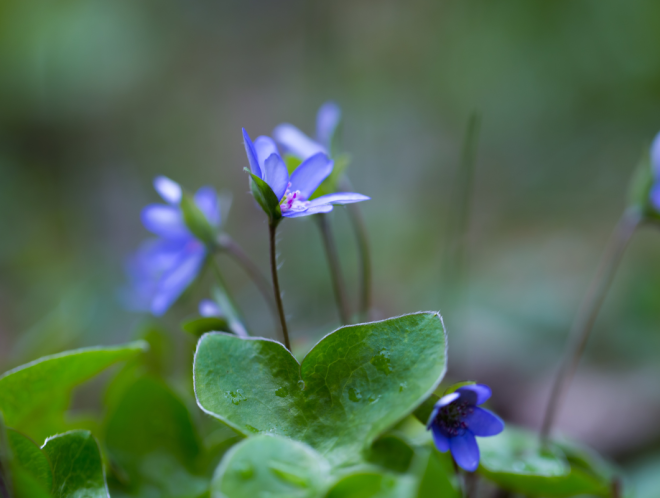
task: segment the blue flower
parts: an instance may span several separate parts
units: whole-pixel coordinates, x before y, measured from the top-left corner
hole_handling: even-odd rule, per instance
[[[466,471],[475,471],[479,464],[480,455],[475,436],[484,437],[498,435],[504,428],[504,423],[497,415],[477,406],[485,402],[491,395],[491,391],[488,386],[480,384],[462,386],[454,392],[444,396],[435,404],[427,425],[427,429],[432,431],[434,443],[439,451],[444,452],[451,450],[452,455],[457,464]]]
[[[203,299],[199,304],[198,308],[199,314],[203,317],[223,317],[224,315],[221,309],[218,304],[214,301],[210,299]]]
[[[290,176],[284,162],[279,154],[276,144],[270,137],[260,136],[253,142],[244,128],[243,133],[246,152],[252,173],[259,178],[267,183],[277,198],[282,216],[291,218],[329,212],[333,209],[333,204],[346,204],[368,200],[369,197],[356,193],[343,192],[330,194],[309,200],[317,188],[331,174],[334,164],[324,152],[318,152],[306,158]]]
[[[332,139],[341,119],[341,111],[338,105],[332,102],[327,102],[319,108],[316,121],[316,136],[314,140],[309,137],[292,124],[286,123],[277,126],[273,132],[273,137],[283,148],[285,152],[293,155],[301,159],[305,159],[319,152],[332,156],[331,151]]]
[[[154,181],[154,188],[168,204],[152,204],[143,209],[141,218],[144,226],[159,238],[146,241],[128,262],[128,272],[131,285],[131,291],[128,297],[130,307],[137,310],[148,310],[155,316],[163,315],[195,279],[203,267],[208,253],[206,245],[192,234],[186,225],[180,205],[183,195],[181,187],[175,182],[160,175]],[[218,197],[213,188],[207,186],[199,189],[194,196],[194,202],[211,226],[217,229],[220,225],[220,214]]]
[[[651,170],[653,178],[653,183],[649,193],[649,199],[654,209],[658,212],[660,212],[660,133],[658,133],[655,138],[651,146],[650,152],[651,158]]]

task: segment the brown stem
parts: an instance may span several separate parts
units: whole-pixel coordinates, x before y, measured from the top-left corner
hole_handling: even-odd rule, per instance
[[[326,214],[320,214],[315,217],[322,235],[323,243],[330,270],[332,285],[336,304],[342,325],[346,325],[350,323],[350,316],[349,307],[346,298],[346,291],[336,247],[332,231]]]
[[[582,303],[571,329],[562,365],[555,379],[545,414],[541,431],[541,438],[543,442],[547,441],[567,387],[575,374],[576,370],[601,306],[627,246],[631,238],[643,218],[637,210],[628,210],[623,215],[609,241],[600,263],[595,277]]]
[[[280,320],[281,327],[284,339],[284,346],[290,351],[291,349],[287,326],[282,302],[278,276],[276,256],[276,231],[277,225],[273,222],[269,222],[269,229],[270,253],[270,261],[273,286],[274,293]]]

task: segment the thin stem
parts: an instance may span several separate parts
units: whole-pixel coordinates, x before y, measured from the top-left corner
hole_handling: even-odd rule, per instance
[[[452,456],[452,461],[456,478],[460,493],[462,498],[467,498],[466,493],[466,489],[465,482],[461,473],[461,471],[456,462]]]
[[[346,296],[346,291],[336,247],[332,231],[327,214],[320,214],[315,217],[321,233],[324,247],[330,270],[331,278],[335,300],[342,324],[343,325],[350,323],[350,314]]]
[[[271,291],[271,284],[256,265],[238,243],[236,243],[228,234],[222,234],[218,239],[218,247],[234,259],[237,264],[243,268],[260,292],[267,303],[277,323],[278,320],[278,313],[276,304]]]
[[[481,119],[479,114],[475,112],[470,116],[466,130],[459,164],[454,183],[454,195],[452,204],[451,217],[448,224],[448,245],[445,260],[445,274],[447,285],[456,304],[460,304],[464,297],[468,270],[468,241],[477,153]]]
[[[366,227],[359,204],[350,204],[347,206],[350,221],[353,228],[358,246],[360,265],[360,319],[364,321],[370,321],[370,317],[372,294],[372,267],[369,243]],[[352,187],[348,179],[345,175],[340,186],[344,190],[351,191]]]
[[[629,241],[642,220],[640,213],[636,210],[628,210],[623,215],[613,233],[600,263],[595,277],[583,301],[573,324],[565,352],[564,360],[555,380],[547,407],[541,431],[541,438],[543,442],[547,441],[567,387],[573,378],[597,316]]]
[[[291,349],[287,326],[282,302],[278,276],[276,256],[276,233],[277,225],[271,222],[269,225],[270,259],[272,280],[274,293],[280,320],[281,327],[284,339],[284,346],[290,351]]]
[[[214,258],[211,258],[211,264],[214,271],[217,283],[216,293],[219,289],[219,295],[216,295],[216,299],[226,315],[229,322],[230,329],[237,335],[240,337],[245,337],[249,336],[240,313],[234,301],[229,292],[228,287],[225,282],[219,266]]]

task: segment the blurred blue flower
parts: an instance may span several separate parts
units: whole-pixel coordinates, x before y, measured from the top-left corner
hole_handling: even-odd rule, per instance
[[[203,317],[223,317],[224,315],[219,305],[214,301],[210,299],[203,299],[199,304],[198,308],[199,314]]]
[[[653,183],[649,195],[651,203],[656,211],[660,212],[660,133],[658,133],[655,138],[651,146],[650,152],[651,158],[651,167],[653,179]]]
[[[333,209],[333,204],[346,204],[368,200],[369,197],[356,193],[342,192],[325,195],[309,201],[313,193],[332,171],[334,164],[324,152],[318,152],[306,158],[289,177],[288,170],[278,151],[276,144],[270,137],[260,136],[253,142],[244,128],[243,133],[246,152],[252,173],[269,185],[278,200],[282,216],[291,218],[329,212]]]
[[[457,464],[466,471],[475,471],[479,465],[480,455],[475,436],[484,437],[498,435],[504,428],[504,423],[498,416],[489,411],[477,406],[485,402],[491,395],[491,391],[488,386],[480,384],[462,386],[454,392],[444,396],[435,404],[427,425],[427,429],[432,431],[434,442],[439,451],[444,452],[451,450],[452,455]]]
[[[285,152],[293,155],[301,159],[306,159],[319,152],[331,156],[331,147],[332,139],[341,119],[341,110],[338,105],[333,102],[326,102],[319,109],[317,113],[316,126],[316,136],[313,140],[292,124],[286,123],[279,125],[274,129],[273,134],[274,139],[282,146]]]
[[[128,271],[131,288],[128,298],[128,305],[135,310],[148,310],[155,316],[163,315],[195,279],[203,267],[208,251],[206,245],[194,236],[186,226],[180,206],[182,195],[182,189],[177,183],[160,175],[154,181],[154,188],[168,204],[152,204],[143,209],[141,218],[144,226],[158,237],[144,242],[128,263]],[[212,227],[218,228],[220,224],[220,214],[218,197],[213,188],[207,186],[199,189],[194,196],[194,202]]]

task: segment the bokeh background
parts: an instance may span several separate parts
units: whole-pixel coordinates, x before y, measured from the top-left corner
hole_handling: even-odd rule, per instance
[[[163,173],[192,190],[207,183],[234,196],[224,227],[267,272],[267,231],[263,216],[248,193],[241,126],[255,136],[269,133],[279,122],[290,121],[311,134],[318,105],[331,98],[344,108],[343,146],[353,156],[349,174],[356,190],[374,198],[362,205],[374,258],[374,318],[426,309],[442,310],[450,336],[450,375],[492,384],[495,407],[507,420],[538,428],[552,375],[556,370],[570,323],[594,273],[604,245],[624,207],[629,179],[640,157],[660,127],[660,4],[651,0],[464,1],[250,1],[7,0],[0,3],[0,364],[3,370],[46,354],[84,345],[118,343],[132,338],[149,318],[122,306],[125,259],[147,235],[138,218],[142,206],[158,200],[150,181]],[[651,491],[660,459],[660,231],[649,227],[635,237],[598,319],[586,357],[560,417],[560,428],[620,461]],[[316,227],[308,219],[285,222],[279,242],[285,303],[299,350],[338,325],[326,264]],[[243,273],[222,257],[220,262],[251,327],[258,335],[275,337],[275,327],[260,296]],[[466,226],[456,228],[461,212],[461,150],[470,116],[476,112],[482,118]],[[181,318],[195,313],[197,299],[205,295],[203,281],[158,323],[184,348],[172,368],[189,369],[193,341],[178,328]],[[357,296],[357,249],[343,208],[331,214],[351,295]],[[456,272],[457,258],[466,263]]]

